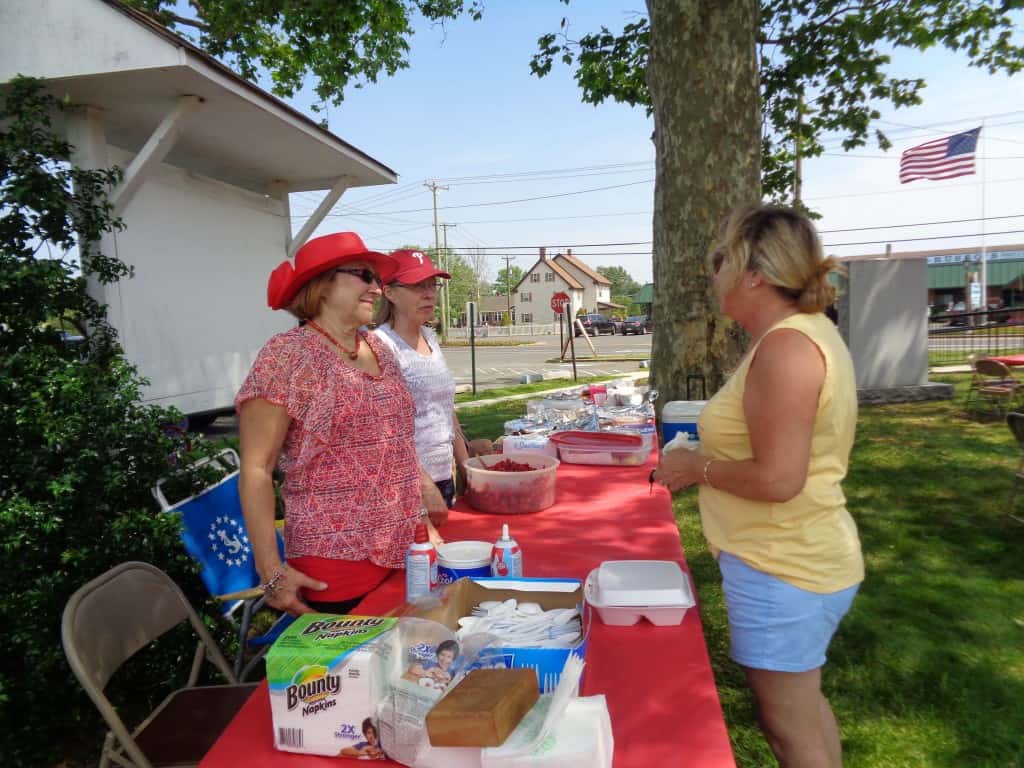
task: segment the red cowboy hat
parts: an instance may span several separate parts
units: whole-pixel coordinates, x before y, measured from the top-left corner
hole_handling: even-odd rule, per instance
[[[395,272],[395,262],[385,254],[368,250],[360,237],[352,232],[340,232],[319,237],[308,241],[296,253],[293,266],[289,260],[284,261],[273,270],[268,281],[267,296],[268,305],[275,310],[286,307],[305,283],[327,270],[350,261],[360,260],[368,262],[386,284]]]
[[[393,251],[390,255],[395,265],[395,270],[388,282],[398,282],[408,285],[412,285],[433,277],[451,278],[450,274],[436,268],[427,254],[417,250],[404,249]]]

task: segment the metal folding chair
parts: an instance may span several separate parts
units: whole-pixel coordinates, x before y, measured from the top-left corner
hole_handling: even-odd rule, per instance
[[[153,489],[153,494],[164,513],[180,515],[184,548],[202,566],[201,577],[209,593],[222,604],[222,617],[239,624],[239,653],[234,663],[234,673],[244,681],[276,638],[294,618],[283,614],[269,632],[252,638],[248,637],[253,615],[264,606],[264,602],[242,512],[239,494],[239,456],[234,450],[226,449],[214,457],[196,462],[191,469],[199,469],[215,461],[231,471],[217,482],[192,496],[172,504],[167,501],[164,488],[171,478],[162,478]],[[277,539],[279,554],[284,557],[283,542],[279,533]],[[247,663],[244,658],[246,649],[253,654]]]
[[[62,622],[62,644],[70,667],[110,728],[105,738],[99,766],[105,768],[112,762],[132,768],[197,765],[254,690],[257,684],[241,684],[186,597],[166,573],[147,563],[127,562],[115,567],[78,589],[66,604]],[[187,684],[171,694],[135,729],[129,730],[104,692],[109,680],[122,664],[156,639],[187,620],[199,640]],[[210,661],[226,679],[228,685],[196,686],[204,659]]]
[[[998,361],[983,357],[972,360],[973,374],[964,403],[965,410],[969,413],[992,413],[1002,418],[1006,417],[1010,410],[1017,405],[1024,388],[1005,364]]]
[[[1024,482],[1024,413],[1012,412],[1007,415],[1007,423],[1019,446],[1022,450],[1019,464],[1015,473],[1013,488],[1007,506],[1007,515],[1017,522],[1024,524],[1024,518],[1014,514],[1014,506],[1021,483]]]

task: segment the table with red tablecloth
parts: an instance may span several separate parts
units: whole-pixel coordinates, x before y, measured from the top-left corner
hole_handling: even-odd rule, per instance
[[[1017,355],[993,356],[988,358],[1002,363],[1008,366],[1013,367],[1024,366],[1024,355],[1019,354]]]
[[[678,627],[656,627],[644,621],[632,627],[610,627],[593,618],[586,654],[582,695],[606,694],[614,735],[616,768],[649,768],[684,765],[712,768],[735,766],[710,665],[698,609],[692,609]],[[675,560],[686,567],[668,491],[658,485],[649,491],[648,476],[656,461],[653,456],[647,466],[591,466],[563,464],[558,468],[556,504],[540,513],[518,516],[498,516],[475,513],[461,500],[441,531],[447,540],[492,540],[498,537],[503,522],[510,522],[512,534],[524,551],[524,576],[584,578],[604,560],[635,559]],[[266,683],[259,687],[200,764],[202,768],[265,767],[338,768],[338,759],[275,752]],[[385,614],[403,601],[404,572],[396,572],[358,606],[353,613],[369,615]],[[375,765],[398,765],[384,760]]]

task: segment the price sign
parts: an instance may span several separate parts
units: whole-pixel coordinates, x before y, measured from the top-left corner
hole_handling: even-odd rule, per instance
[[[970,283],[970,304],[972,309],[984,309],[982,300],[981,285],[977,282]]]

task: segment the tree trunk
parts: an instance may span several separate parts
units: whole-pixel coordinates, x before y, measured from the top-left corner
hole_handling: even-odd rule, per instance
[[[687,376],[702,375],[708,397],[724,383],[726,372],[735,366],[746,340],[743,330],[720,312],[705,258],[726,217],[736,206],[760,202],[760,97],[756,50],[759,15],[758,0],[647,0],[650,19],[650,50],[647,73],[655,123],[656,179],[653,226],[654,334],[652,358],[652,382],[659,390],[658,410],[668,400],[687,399]],[[695,380],[689,392],[694,400],[701,395]]]

